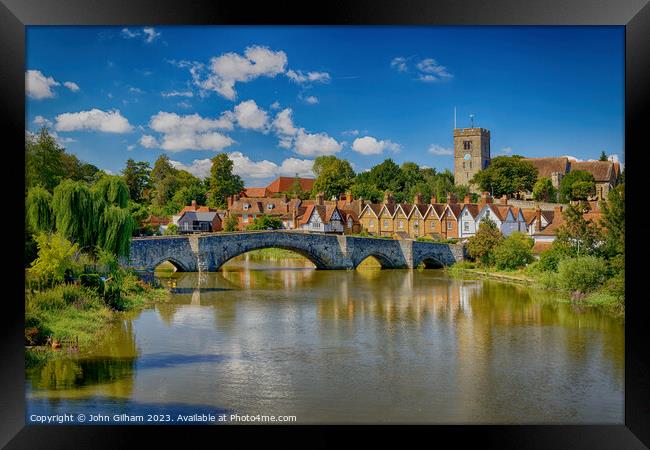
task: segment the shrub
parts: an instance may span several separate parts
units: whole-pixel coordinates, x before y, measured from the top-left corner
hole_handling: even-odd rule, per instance
[[[99,274],[92,273],[90,274],[84,274],[80,275],[80,285],[94,290],[99,293],[103,293],[104,287],[104,283]]]
[[[124,309],[124,302],[122,298],[120,286],[116,282],[111,280],[105,283],[104,291],[103,296],[105,304],[109,307],[116,310],[120,311]]]
[[[516,269],[524,266],[533,261],[532,248],[534,244],[534,240],[522,232],[514,232],[502,241],[497,246],[494,251],[494,257],[497,268],[501,270],[506,269]]]
[[[503,236],[496,226],[494,222],[488,219],[485,219],[480,222],[479,229],[476,234],[468,239],[467,248],[469,256],[479,261],[483,265],[490,265],[494,264],[494,251],[503,239]]]
[[[165,230],[164,231],[163,235],[174,235],[178,234],[178,226],[175,224],[169,224]]]
[[[81,270],[75,262],[75,257],[78,250],[78,245],[72,243],[59,234],[48,234],[42,233],[34,237],[38,247],[38,257],[32,262],[30,271],[32,275],[46,285],[52,284],[64,281],[66,273]]]
[[[253,223],[248,225],[246,229],[249,230],[259,230],[278,229],[282,228],[282,222],[279,218],[266,215],[262,215],[255,218]]]
[[[540,254],[540,258],[538,262],[538,268],[542,271],[547,271],[556,272],[560,261],[567,256],[564,250],[556,245],[552,245],[551,247],[544,251]]]
[[[571,291],[577,291],[586,293],[591,292],[597,289],[606,281],[608,273],[608,267],[606,261],[601,258],[593,256],[580,257],[565,259],[561,260],[558,265],[558,281],[561,288]]]

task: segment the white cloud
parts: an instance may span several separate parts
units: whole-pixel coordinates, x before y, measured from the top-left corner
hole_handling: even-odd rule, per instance
[[[240,82],[249,82],[261,76],[273,77],[284,72],[287,62],[287,55],[282,51],[273,51],[263,46],[252,46],[246,48],[243,56],[236,53],[227,53],[211,58],[207,78],[201,79],[199,72],[203,69],[203,65],[195,63],[191,65],[190,71],[196,84],[203,89],[214,91],[226,98],[232,100],[236,99],[235,83]]]
[[[233,173],[248,179],[259,179],[275,177],[280,175],[287,176],[294,176],[297,172],[298,176],[307,177],[315,175],[312,172],[313,160],[290,158],[283,160],[280,165],[271,161],[266,160],[258,161],[253,161],[241,152],[232,152],[227,154],[228,158],[233,161]],[[185,170],[198,177],[203,178],[210,176],[211,160],[208,158],[195,160],[190,164],[186,164],[176,161],[169,161],[177,169]]]
[[[67,81],[62,84],[71,91],[73,92],[77,92],[81,89],[79,87],[76,83],[69,81]]]
[[[355,151],[362,154],[367,155],[381,154],[385,150],[398,151],[400,147],[399,144],[394,143],[389,140],[378,140],[371,136],[366,136],[361,138],[357,138],[353,141],[352,148]]]
[[[132,131],[133,127],[129,123],[127,119],[120,114],[119,110],[103,111],[94,107],[92,110],[73,113],[64,113],[56,116],[56,122],[55,129],[58,131],[68,131],[85,130],[98,131],[110,133],[126,133]]]
[[[299,84],[310,83],[315,82],[324,83],[328,83],[331,79],[329,73],[323,72],[308,72],[304,73],[301,71],[288,70],[286,75],[289,79]]]
[[[453,149],[443,147],[437,144],[433,144],[428,148],[427,152],[431,154],[440,156],[444,156],[453,155]]]
[[[146,43],[150,43],[152,42],[161,35],[161,33],[154,31],[156,30],[152,27],[146,27],[142,29],[145,37],[145,41]]]
[[[162,92],[161,95],[166,98],[173,97],[186,97],[190,98],[194,95],[192,91],[170,91],[168,92]]]
[[[509,146],[505,147],[504,146],[501,150],[501,152],[508,154],[512,153],[513,149]]]
[[[27,95],[34,99],[38,99],[51,98],[55,96],[55,94],[51,89],[51,87],[61,85],[54,78],[45,76],[43,73],[38,70],[27,70],[25,73],[25,86]]]
[[[277,100],[270,105],[270,109],[275,110],[280,109],[280,104]]]
[[[430,82],[453,77],[453,75],[448,72],[445,66],[439,65],[435,59],[427,58],[422,60],[416,64],[417,69],[421,72],[419,76],[419,80]]]
[[[162,34],[158,32],[152,27],[143,27],[142,32],[138,31],[133,31],[127,28],[123,28],[120,33],[123,38],[127,39],[131,39],[139,37],[142,37],[144,42],[151,43],[159,37]]]
[[[175,113],[163,112],[161,111],[150,118],[149,127],[153,130],[163,134],[160,148],[172,152],[187,150],[212,150],[217,151],[229,146],[236,142],[229,137],[213,130],[218,129],[232,130],[233,126],[232,121],[228,115],[224,113],[219,119],[212,119],[204,118],[196,114],[181,116]]]
[[[360,134],[360,131],[355,129],[353,130],[347,130],[342,132],[343,135],[356,136]]]
[[[319,103],[319,99],[317,97],[313,96],[309,96],[304,99],[307,104],[315,104]]]
[[[406,58],[402,57],[396,57],[391,60],[390,66],[396,69],[397,71],[402,72],[406,72],[407,70]]]
[[[289,107],[277,113],[273,123],[273,127],[278,133],[282,135],[291,136],[295,135],[299,130],[294,126],[292,116],[292,111]]]
[[[38,115],[34,118],[33,122],[35,125],[49,127],[47,128],[51,128],[53,124],[50,120],[40,115]]]
[[[342,145],[334,139],[325,133],[313,133],[315,134],[306,133],[301,127],[295,139],[294,149],[296,153],[306,156],[310,156],[331,155],[337,153],[342,149]]]
[[[193,107],[192,106],[189,102],[181,101],[183,102],[178,102],[177,105],[178,107],[186,109],[189,108]]]
[[[159,144],[155,137],[150,135],[142,135],[139,141],[140,145],[145,148],[154,148],[159,147]]]
[[[131,150],[135,149],[135,145],[128,145],[127,147],[127,151],[133,151]]]
[[[234,116],[239,126],[246,129],[251,129],[266,132],[269,126],[269,119],[267,113],[259,107],[254,100],[247,100],[234,107]]]

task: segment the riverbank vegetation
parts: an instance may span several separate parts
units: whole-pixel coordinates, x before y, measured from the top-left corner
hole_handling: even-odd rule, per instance
[[[610,192],[602,207],[601,219],[597,222],[583,216],[588,205],[585,201],[569,206],[563,214],[564,222],[551,246],[539,255],[536,261],[532,252],[533,242],[527,235],[516,232],[506,238],[498,230],[494,224],[488,221],[482,222],[476,235],[468,239],[467,250],[471,260],[452,266],[448,271],[453,275],[465,275],[469,273],[512,281],[524,282],[559,291],[572,300],[581,304],[603,308],[617,315],[623,316],[625,309],[625,247],[624,184],[620,184]]]

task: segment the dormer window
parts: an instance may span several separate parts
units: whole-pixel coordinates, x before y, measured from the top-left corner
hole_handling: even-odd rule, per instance
[[[248,210],[250,205],[248,204],[244,204],[243,207],[244,210]]]
[[[267,210],[268,209],[270,210],[274,208],[274,204],[268,204],[267,206]]]

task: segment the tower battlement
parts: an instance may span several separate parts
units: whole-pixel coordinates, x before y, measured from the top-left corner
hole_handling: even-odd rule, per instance
[[[478,188],[470,183],[471,178],[479,171],[487,167],[490,162],[490,132],[488,129],[477,127],[471,128],[454,128],[454,173],[455,185],[468,185],[473,192],[478,192]]]

